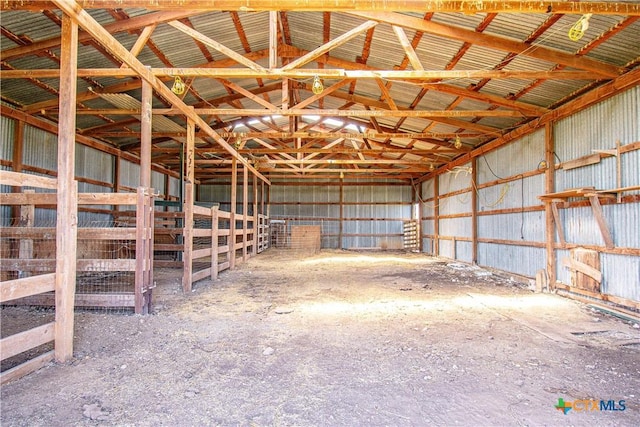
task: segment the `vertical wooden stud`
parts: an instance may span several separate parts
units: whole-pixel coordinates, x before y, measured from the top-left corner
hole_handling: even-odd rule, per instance
[[[340,179],[339,192],[339,216],[338,245],[338,249],[343,249],[343,229],[344,207],[344,180],[342,174],[339,179]]]
[[[143,314],[144,302],[145,259],[145,226],[146,218],[145,187],[139,186],[137,190],[136,219],[136,249],[134,289],[134,310],[136,314]]]
[[[270,11],[269,14],[269,68],[273,69],[277,68],[278,52],[278,11]]]
[[[253,236],[252,251],[252,255],[256,255],[258,253],[259,235],[259,224],[258,201],[258,183],[257,176],[253,173],[253,187],[252,185],[253,193]]]
[[[193,241],[193,220],[194,190],[195,161],[194,157],[195,133],[195,124],[193,120],[188,119],[187,126],[186,155],[186,173],[185,194],[183,208],[185,218],[183,226],[184,246],[184,252],[183,256],[184,266],[182,283],[184,292],[191,292],[192,288],[192,271]]]
[[[58,166],[56,252],[55,301],[56,305],[55,324],[55,359],[59,362],[65,362],[71,359],[73,354],[74,320],[74,308],[76,277],[77,239],[77,183],[74,179],[75,157],[77,70],[78,25],[67,16],[63,14],[61,34],[59,111],[57,162]]]
[[[212,222],[211,229],[211,271],[211,279],[214,280],[218,278],[219,267],[218,252],[218,245],[219,215],[219,210],[218,206],[213,206],[211,209],[211,218]]]
[[[545,234],[547,263],[546,267],[549,290],[552,290],[555,285],[557,276],[556,269],[555,234],[555,221],[560,221],[555,202],[545,202]],[[553,130],[553,122],[545,124],[545,160],[547,167],[545,171],[545,194],[549,194],[555,192],[555,157],[554,159],[555,144]],[[560,238],[563,239],[562,231],[559,229]]]
[[[247,262],[248,248],[248,209],[248,168],[243,167],[243,188],[242,186],[243,194],[243,230],[242,234],[243,238],[242,251],[242,256],[243,262]]]
[[[152,131],[151,127],[152,123],[152,95],[153,91],[150,83],[143,79],[142,82],[141,117],[141,141],[140,164],[140,186],[147,188],[151,187],[151,147]]]
[[[435,175],[433,179],[434,179],[434,226],[433,248],[434,246],[433,255],[435,256],[440,256],[439,239],[439,222],[440,218],[439,209],[439,175]]]
[[[236,254],[236,219],[235,219],[237,199],[237,161],[234,157],[232,160],[231,187],[230,216],[230,232],[228,240],[229,250],[229,268],[231,269],[235,268]]]
[[[471,160],[472,175],[471,173],[471,206],[472,210],[471,214],[472,226],[472,263],[477,265],[478,259],[478,205],[477,182],[478,178],[477,163],[477,157],[473,157]]]

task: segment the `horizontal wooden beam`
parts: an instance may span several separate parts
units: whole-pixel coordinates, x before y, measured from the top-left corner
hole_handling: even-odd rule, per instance
[[[335,11],[358,10],[387,11],[444,12],[472,14],[479,13],[539,13],[582,14],[586,13],[620,15],[640,15],[640,5],[633,2],[574,1],[522,0],[482,1],[456,0],[388,0],[384,1],[370,0],[309,0],[305,1],[293,0],[197,0],[181,1],[135,0],[118,0],[116,4],[120,8],[141,8],[153,10],[176,9],[176,3],[191,10],[208,11],[216,10],[249,12],[254,11]],[[56,5],[46,0],[17,1],[13,0],[1,0],[2,9],[39,11],[45,9],[55,9]],[[82,8],[114,8],[114,0],[76,0]]]
[[[330,109],[326,110],[314,109],[233,109],[211,108],[200,108],[191,110],[198,115],[205,115],[260,117],[277,115],[284,116],[360,117],[419,117],[423,118],[436,117],[513,117],[520,118],[537,116],[537,114],[506,110],[350,110]],[[76,110],[76,115],[126,115],[139,116],[141,111],[134,109],[115,109],[80,109]],[[154,109],[152,114],[165,115],[184,115],[183,110],[171,108],[169,109]]]
[[[507,79],[530,80],[546,79],[561,80],[594,80],[604,78],[589,71],[563,71],[495,70],[352,70],[330,69],[268,69],[258,70],[247,68],[151,68],[151,73],[157,77],[171,77],[177,75],[183,77],[238,78],[256,78],[271,79],[290,78],[297,79],[319,77],[326,79],[383,79],[417,81],[422,81],[450,79]],[[23,69],[21,70],[0,70],[0,78],[5,79],[42,78],[59,78],[59,69]],[[137,77],[137,73],[133,70],[125,68],[96,68],[94,69],[78,69],[78,77]]]
[[[410,139],[433,138],[454,138],[458,136],[462,138],[474,138],[483,136],[482,134],[465,132],[461,133],[409,132],[378,132],[374,131],[361,133],[357,132],[324,132],[318,131],[312,132],[298,131],[290,132],[267,131],[263,132],[219,132],[219,135],[225,138],[235,139],[239,138],[244,139],[260,138],[283,139],[293,139],[297,138],[308,139],[326,139],[339,138],[356,139],[360,140],[364,138],[379,139]],[[93,136],[98,136],[108,138],[139,138],[141,132],[137,131],[97,131],[88,133]],[[153,132],[153,137],[157,138],[161,137],[176,138],[186,137],[186,132]],[[196,137],[206,137],[207,135],[202,132],[197,132]],[[164,151],[159,147],[154,147],[154,151]],[[244,150],[238,150],[240,153]]]

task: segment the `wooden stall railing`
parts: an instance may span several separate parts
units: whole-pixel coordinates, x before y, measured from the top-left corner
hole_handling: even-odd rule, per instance
[[[254,216],[238,214],[222,211],[217,206],[207,208],[195,205],[191,207],[194,221],[190,224],[185,223],[183,260],[184,266],[182,283],[184,292],[190,292],[194,282],[208,278],[217,279],[218,273],[234,266],[236,259],[241,258],[244,262],[253,254],[261,252],[267,248],[269,240],[268,231],[268,217],[261,215]],[[232,227],[233,222],[237,224],[243,223],[242,227]]]
[[[135,223],[122,227],[87,227],[79,226],[77,237],[79,250],[76,264],[78,273],[84,274],[87,278],[76,280],[75,307],[113,307],[133,308],[136,314],[145,314],[150,311],[151,301],[151,290],[154,286],[153,277],[153,191],[140,187],[136,193],[81,193],[76,197],[77,205],[92,205],[135,206]],[[41,251],[36,258],[32,252],[23,252],[16,258],[2,258],[3,271],[26,275],[55,271],[55,253]],[[12,193],[0,195],[0,200],[3,205],[27,205],[31,211],[36,206],[50,206],[56,204],[56,193]],[[1,228],[0,234],[5,238],[24,239],[42,239],[48,236],[55,239],[56,229],[51,227],[10,226]],[[91,276],[97,273],[117,274],[122,273],[133,273],[133,283],[125,283],[115,291]],[[52,307],[55,302],[54,294],[27,295],[15,303]],[[123,252],[103,249],[116,247],[121,244],[127,249]]]
[[[58,281],[56,276],[54,259],[53,271],[44,274],[26,275],[22,271],[17,274],[17,278],[9,279],[6,270],[0,282],[0,303],[5,304],[21,298],[53,291],[62,292],[63,287],[57,289]],[[45,344],[53,342],[57,346],[55,330],[57,319],[27,330],[4,337],[0,341],[0,360],[5,360]],[[31,187],[57,190],[57,180],[50,178],[14,172],[0,171],[0,184],[18,187]],[[0,380],[2,384],[32,372],[42,367],[54,359],[55,351],[51,350],[30,359],[0,373]],[[42,195],[57,197],[55,193],[16,193],[3,193],[2,198],[2,205],[9,205],[20,206],[31,203],[30,198]],[[31,236],[26,235],[18,239],[20,248],[18,253],[22,256],[29,254],[34,249]],[[73,307],[66,313],[61,313],[60,308],[56,307],[56,319],[73,317]],[[4,227],[0,234],[4,238]],[[77,183],[72,190],[77,191]],[[6,263],[2,262],[3,271]]]

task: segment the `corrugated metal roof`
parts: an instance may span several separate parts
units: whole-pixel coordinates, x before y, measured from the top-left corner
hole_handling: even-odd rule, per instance
[[[558,64],[526,55],[541,46],[570,54],[580,52],[587,58],[622,67],[639,58],[640,19],[616,33],[616,28],[627,17],[608,15],[594,15],[583,38],[577,42],[569,40],[567,33],[579,15],[565,15],[533,41],[530,48],[514,56],[503,49],[477,44],[466,46],[462,40],[429,33],[422,34],[414,50],[426,70],[442,70],[454,63],[453,70],[550,71]],[[194,29],[239,54],[269,49],[269,12],[238,12],[239,29],[227,10],[194,14],[189,20]],[[163,22],[151,34],[152,46],[146,45],[136,57],[146,66],[167,67],[153,49],[158,49],[174,67],[194,67],[207,63],[207,56],[217,61],[227,57],[210,46],[206,48],[210,55],[204,54],[194,39]],[[490,79],[478,92],[503,97],[518,95],[518,102],[547,107],[567,97],[591,82],[587,80],[547,80],[538,84],[533,78]],[[450,78],[439,81],[443,90],[439,92],[437,84],[424,95],[416,108],[422,110],[482,110],[490,107],[491,103],[446,92],[451,87],[467,90],[482,80],[478,78]],[[2,27],[17,37],[27,36],[24,43],[37,42],[60,36],[60,27],[43,13],[19,11],[2,11]],[[289,31],[293,47],[312,52],[324,43],[325,13],[286,11],[287,28],[281,23],[281,30]],[[520,13],[497,13],[481,33],[522,43],[553,15]],[[380,23],[373,30],[373,38],[367,54],[366,66],[382,70],[395,70],[405,60],[406,54],[390,24]],[[35,80],[12,79],[2,82],[2,98],[20,108],[44,101],[55,101],[55,95],[39,86],[46,85],[57,91],[58,78],[39,78]],[[251,100],[242,97],[236,102],[216,104],[219,99],[227,99],[230,91],[217,80],[209,77],[197,77],[191,83],[198,96],[188,92],[183,98],[187,104],[213,108],[265,108]],[[460,132],[459,127],[428,118],[377,117],[376,122],[389,129],[402,122],[399,132],[421,132],[427,129],[432,132],[449,133]],[[435,23],[480,34],[476,29],[487,18],[488,14],[436,13],[430,19]],[[114,87],[130,81],[134,85],[126,93],[133,100],[140,99],[140,89],[132,78],[94,77],[77,81],[80,95],[97,83],[93,90],[109,92]],[[385,79],[394,102],[400,109],[409,108],[422,89],[422,84]],[[365,48],[366,30],[348,41],[329,51],[328,56],[349,62],[355,68]],[[78,68],[116,68],[116,64],[89,43],[80,43],[78,50]],[[329,39],[335,39],[362,24],[366,19],[351,14],[331,12]],[[102,25],[155,12],[139,8],[110,10],[92,9],[88,13]],[[363,98],[376,109],[385,104],[380,88],[374,79],[357,79],[354,94]],[[27,70],[59,68],[56,61],[44,56],[29,55],[5,60],[10,67]],[[525,119],[518,117],[485,117],[473,122],[508,131]],[[350,86],[338,90],[343,97],[327,96],[307,108],[343,109],[348,101],[343,98]],[[141,28],[114,34],[119,43],[129,50],[136,43]],[[77,115],[77,126],[84,129],[107,123],[105,119],[88,115]],[[255,78],[229,79],[247,90],[255,90],[260,86]],[[279,107],[283,99],[280,87],[264,95],[272,103]],[[113,108],[98,97],[82,103],[89,108]],[[462,141],[470,147],[490,140],[490,133],[480,137],[466,138]],[[165,119],[165,131],[171,126],[182,127],[183,117],[172,116]],[[17,47],[15,43],[3,34],[0,40],[2,52]],[[131,143],[137,136],[112,138],[114,144]],[[367,117],[355,117],[348,120],[374,128]],[[333,68],[312,60],[300,68]],[[289,118],[276,119],[274,125],[284,130],[288,129]],[[425,13],[419,12],[398,14],[399,22],[403,16],[424,19]],[[251,125],[253,130],[264,131],[273,129],[260,121]],[[407,28],[403,31],[411,42],[417,34],[416,29]],[[295,90],[303,101],[314,94],[306,90]],[[391,143],[402,146],[408,143],[406,139],[391,138]],[[317,127],[332,130],[342,119],[338,118],[334,123]],[[225,120],[241,119],[242,113],[221,117]],[[326,78],[324,83],[327,88],[340,80]],[[263,67],[269,67],[268,57],[256,61]],[[154,108],[164,108],[166,104],[155,98]],[[266,138],[275,145],[291,144],[291,140],[280,142]],[[418,142],[415,147],[435,147],[427,142]],[[356,102],[349,109],[364,109],[365,105]],[[472,117],[459,117],[457,121],[471,123]],[[606,36],[613,30],[615,34],[601,43],[599,37]],[[60,49],[54,46],[48,50],[59,57]],[[297,82],[309,84],[311,78],[297,78]],[[261,84],[271,84],[281,80],[265,79]],[[110,116],[115,122],[130,117]],[[596,39],[599,44],[593,50],[588,47]],[[165,84],[171,86],[171,77],[163,77]],[[375,142],[385,142],[387,138],[376,138]],[[463,55],[457,55],[464,46],[466,50]],[[210,117],[210,121],[218,123],[218,118]],[[127,129],[139,129],[135,123]],[[278,66],[282,65],[283,59],[278,57]],[[409,62],[404,69],[413,70]],[[243,47],[243,36],[249,45]],[[245,68],[237,63],[233,68]],[[509,64],[501,64],[508,57]]]

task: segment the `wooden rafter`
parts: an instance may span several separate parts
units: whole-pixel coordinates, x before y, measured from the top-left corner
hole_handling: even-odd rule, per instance
[[[170,90],[141,63],[106,30],[101,26],[83,9],[76,2],[69,0],[54,0],[55,4],[69,17],[88,32],[106,48],[128,65],[132,69],[136,70],[141,77],[150,83],[154,90],[174,106],[179,109],[197,125],[241,163],[264,181],[269,183],[269,180],[252,167],[243,157],[239,156],[235,150],[197,115],[194,113],[192,108],[188,106]]]
[[[617,77],[621,71],[618,67],[590,59],[568,54],[554,49],[538,46],[534,49],[525,43],[503,37],[481,33],[459,27],[424,20],[396,13],[380,12],[348,12],[354,15],[369,20],[375,20],[393,25],[398,25],[403,27],[475,44],[481,46],[512,52],[542,60],[557,63],[592,72],[604,77]]]

